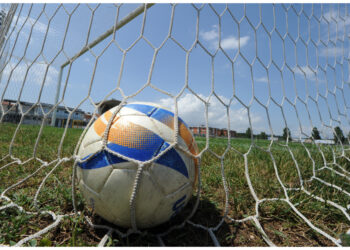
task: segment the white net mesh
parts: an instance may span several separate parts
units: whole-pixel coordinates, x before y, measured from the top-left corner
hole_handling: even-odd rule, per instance
[[[0,99],[0,245],[100,245],[183,245],[274,246],[349,245],[350,166],[349,149],[350,126],[349,29],[350,19],[347,5],[283,5],[265,4],[261,5],[219,4],[200,5],[180,4],[133,5],[13,4],[2,6],[5,11],[0,30]],[[174,142],[169,149],[177,145],[179,116],[191,126],[199,147],[199,181],[192,200],[181,214],[166,224],[150,230],[138,230],[135,218],[135,199],[144,165],[156,160],[160,155],[148,162],[139,162],[130,204],[132,229],[126,230],[106,222],[85,205],[75,182],[75,170],[79,145],[87,129],[95,120],[105,100],[121,99],[120,108],[129,101],[146,101],[160,104],[175,111]],[[112,116],[104,136],[105,147]]]

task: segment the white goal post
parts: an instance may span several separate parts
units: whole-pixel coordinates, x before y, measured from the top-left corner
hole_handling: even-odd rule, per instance
[[[147,245],[155,242],[160,245],[197,245],[202,243],[193,233],[193,229],[204,234],[209,245],[300,246],[322,245],[345,246],[350,244],[350,18],[349,4],[50,4],[1,4],[0,33],[0,246],[61,245],[68,244],[57,229],[74,221],[69,245],[78,245],[76,235],[79,230],[81,246],[89,243],[101,246],[122,245],[125,238],[129,244]],[[193,198],[181,216],[156,229],[139,230],[135,217],[135,203],[144,164],[135,160],[138,169],[130,199],[131,229],[119,228],[102,220],[84,202],[76,183],[77,153],[81,142],[88,129],[100,115],[99,110],[105,103],[118,104],[117,112],[125,104],[132,101],[152,102],[174,111],[174,141],[170,147],[178,146],[179,118],[185,121],[196,139],[200,152],[196,157],[198,161],[198,179]],[[105,142],[114,117],[109,120],[104,136]],[[180,231],[191,236],[177,237],[173,234]],[[35,226],[24,229],[29,222]],[[137,234],[142,240],[131,238]],[[11,223],[16,226],[9,230]]]
[[[99,43],[116,32],[118,30],[124,26],[126,24],[145,11],[145,9],[151,8],[150,7],[154,4],[146,4],[140,6],[116,24],[114,25],[98,38],[82,48],[79,52],[60,66],[59,74],[58,79],[55,100],[56,105],[58,102],[61,86],[62,76],[62,72],[64,68],[77,58],[79,57],[91,49]],[[56,118],[56,110],[53,111],[53,116],[51,122],[51,126],[55,126]]]

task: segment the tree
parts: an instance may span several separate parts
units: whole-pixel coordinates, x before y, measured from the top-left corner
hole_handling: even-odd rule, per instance
[[[291,137],[291,133],[288,127],[286,127],[283,129],[283,133],[282,138],[285,140],[287,140],[288,137],[290,141],[292,140]]]
[[[314,140],[320,140],[321,138],[320,134],[317,128],[318,127],[314,127],[312,130],[312,136]]]
[[[337,144],[341,143],[339,142],[344,143],[345,141],[345,139],[342,129],[338,126],[334,128],[335,133],[334,134],[334,142]]]
[[[265,132],[261,132],[259,136],[260,139],[267,139],[268,137],[266,133]]]
[[[249,126],[246,131],[246,136],[249,138],[251,138],[252,132],[251,133],[251,129]]]

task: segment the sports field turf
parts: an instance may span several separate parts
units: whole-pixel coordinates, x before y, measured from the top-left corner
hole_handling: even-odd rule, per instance
[[[321,198],[335,202],[344,208],[350,204],[350,197],[344,192],[350,192],[349,176],[350,162],[343,157],[333,157],[340,154],[340,146],[322,146],[323,156],[315,145],[290,142],[287,148],[284,142],[274,143],[270,148],[273,158],[267,150],[271,142],[266,140],[257,140],[252,148],[250,139],[231,139],[230,143],[224,138],[210,138],[208,148],[203,154],[201,160],[201,170],[202,186],[198,210],[190,221],[208,227],[215,227],[224,216],[225,198],[221,169],[222,161],[229,191],[228,216],[235,219],[241,219],[255,214],[255,201],[248,187],[246,175],[248,175],[258,198],[286,198],[277,177],[276,170],[285,188],[291,188],[288,192],[290,200],[302,214],[316,226],[335,238],[343,238],[343,244],[349,244],[349,239],[343,235],[350,227],[350,222],[341,211],[326,203],[318,201],[300,190],[300,174],[305,189]],[[38,205],[41,210],[50,209],[57,214],[67,214],[73,212],[71,188],[73,159],[71,157],[82,130],[78,129],[68,129],[63,140],[64,129],[60,128],[45,127],[40,131],[40,126],[21,125],[10,149],[9,146],[17,127],[15,124],[0,123],[0,192],[28,176],[40,167],[43,167],[34,175],[5,194],[28,211],[36,211],[33,202],[36,191],[46,174],[62,159],[62,162],[47,179],[38,196]],[[331,241],[315,231],[283,201],[266,201],[259,205],[259,221],[269,238],[278,246],[325,246],[334,245]],[[56,228],[26,244],[33,246],[84,246],[97,245],[105,234],[105,230],[91,228],[83,218],[87,214],[95,224],[108,224],[86,207],[78,189],[77,194],[77,207],[81,214],[64,217],[63,221]],[[42,229],[53,221],[46,215],[39,216],[22,213],[16,208],[0,210],[0,245],[13,245],[21,239]],[[261,234],[252,222],[235,223],[227,219],[215,233],[222,246],[267,246]],[[214,245],[208,232],[202,229],[186,224],[184,228],[173,231],[163,238],[164,244],[172,246],[209,246]],[[110,246],[137,246],[158,245],[158,240],[153,235],[166,229],[169,225],[180,223],[184,216],[189,214],[195,201],[195,196],[184,211],[172,221],[165,225],[150,230],[143,235],[132,235],[124,239],[113,233],[113,238],[106,243]],[[313,174],[313,163],[316,170],[325,166],[324,159],[329,167],[348,177],[338,175],[326,168],[316,171],[316,176],[321,180],[341,188],[341,190],[326,185],[316,179],[307,182]],[[206,147],[206,138],[200,137],[195,139],[201,151]],[[246,162],[249,169],[245,169],[244,155],[248,152]],[[5,200],[0,200],[0,207],[7,204]],[[38,133],[42,133],[37,143]],[[46,166],[43,162],[51,163]],[[309,150],[311,158],[305,148]]]

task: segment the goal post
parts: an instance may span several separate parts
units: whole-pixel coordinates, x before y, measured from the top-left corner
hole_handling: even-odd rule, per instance
[[[103,34],[95,40],[84,47],[76,54],[70,59],[63,63],[60,67],[58,78],[57,87],[55,98],[55,104],[57,104],[58,103],[61,86],[62,76],[62,72],[65,67],[71,63],[76,59],[85,53],[90,49],[91,49],[105,39],[111,35],[121,28],[136,17],[155,4],[144,4],[142,5],[141,5],[133,11],[131,13],[116,24],[114,25]],[[55,110],[54,108],[52,117],[51,126],[55,126],[56,120],[56,108]]]
[[[75,4],[37,4],[2,5],[4,15],[0,25],[0,246],[78,246],[82,245],[113,246],[131,245],[250,246],[348,246],[350,241],[350,17],[349,4]],[[163,225],[149,229],[140,229],[136,219],[141,177],[146,175],[163,195],[167,192],[149,170],[167,149],[144,162],[108,151],[112,155],[134,163],[135,176],[128,201],[129,209],[127,216],[132,228],[126,229],[109,223],[96,214],[93,200],[85,200],[77,182],[76,170],[82,162],[77,152],[88,130],[99,117],[104,122],[105,128],[100,139],[101,152],[107,148],[108,136],[119,110],[131,102],[153,103],[173,112],[171,119],[153,121],[165,123],[173,133],[168,148],[180,148],[182,153],[196,158],[198,180],[193,188],[193,195],[182,212],[176,214],[183,205],[173,204],[174,217]],[[200,151],[195,155],[181,146],[185,123],[194,137]],[[115,105],[114,113],[100,116],[101,110]]]

